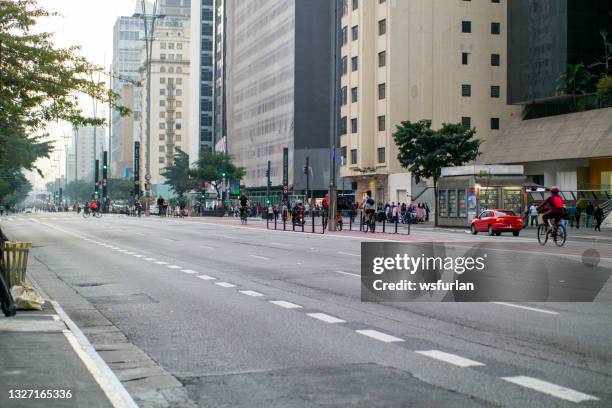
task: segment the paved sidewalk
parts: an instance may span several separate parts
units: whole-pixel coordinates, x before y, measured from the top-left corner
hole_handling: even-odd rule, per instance
[[[43,311],[19,311],[15,317],[7,318],[0,316],[0,407],[6,408],[21,407],[72,407],[105,408],[113,406],[104,392],[75,349],[79,345],[74,334],[60,317],[51,303],[46,303]]]

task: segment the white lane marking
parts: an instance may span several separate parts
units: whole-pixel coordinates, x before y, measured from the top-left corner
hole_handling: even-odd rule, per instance
[[[360,277],[362,277],[358,274],[357,274],[341,271],[334,271],[337,273],[351,276]]]
[[[134,257],[139,258],[143,258],[144,256],[145,255],[135,254]]]
[[[448,353],[437,350],[424,350],[422,351],[415,351],[416,353],[430,357],[447,363],[466,368],[476,366],[484,366],[485,364],[469,359],[453,354]]]
[[[302,306],[289,302],[280,300],[277,300],[273,301],[268,301],[271,303],[284,308],[289,309],[293,309],[302,308]]]
[[[235,287],[236,285],[226,282],[215,282],[215,285],[222,286],[220,287],[228,288]]]
[[[159,265],[167,265],[168,263],[169,262],[161,261],[156,261],[155,263]]]
[[[133,255],[136,253],[132,252],[125,252],[125,254],[129,255]]]
[[[183,272],[187,274],[196,274],[199,272],[192,270],[188,269],[184,269],[180,271]]]
[[[204,245],[200,245],[200,247],[204,249],[208,249],[210,250],[214,249],[213,247]]]
[[[118,252],[120,252],[124,253],[129,252],[127,250],[123,249],[119,249]]]
[[[360,256],[361,255],[352,253],[340,251],[339,250],[338,254],[345,255],[349,256],[360,257]]]
[[[260,297],[264,295],[260,293],[255,291],[249,290],[240,290],[239,292],[245,295],[255,297]]]
[[[336,323],[345,323],[346,321],[330,315],[328,315],[324,313],[307,313],[307,316],[329,323],[335,324]]]
[[[208,275],[199,275],[201,276],[197,276],[197,278],[204,280],[216,280],[216,278]]]
[[[380,341],[388,343],[395,342],[403,342],[404,340],[400,338],[380,332],[376,330],[356,330],[357,333],[373,338]]]
[[[183,267],[176,265],[168,265],[166,266],[170,269],[180,269]]]
[[[528,310],[542,313],[554,315],[558,315],[559,313],[557,312],[543,309],[526,306],[503,302],[490,302],[492,303],[505,306],[511,307]]]
[[[57,302],[50,301],[59,316],[70,330],[64,330],[63,333],[71,346],[99,385],[111,403],[114,408],[137,408],[137,405],[116,376],[96,351],[79,328],[69,317]]]
[[[265,260],[269,260],[270,258],[265,257],[257,255],[255,255],[251,254],[250,256],[257,259]]]
[[[599,398],[548,382],[535,378],[524,376],[518,376],[514,377],[502,377],[503,380],[537,391],[562,399],[576,403],[592,400],[597,401]]]
[[[276,245],[286,247],[291,247],[293,246],[289,244],[274,242],[269,243],[272,245]]]
[[[143,236],[147,236],[145,234],[141,233],[135,232],[136,235]]]
[[[156,261],[155,258],[146,258],[143,260],[151,262]]]

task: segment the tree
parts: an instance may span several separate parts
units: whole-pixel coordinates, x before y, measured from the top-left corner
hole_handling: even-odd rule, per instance
[[[417,122],[404,121],[398,126],[393,136],[399,150],[398,157],[400,164],[411,172],[418,184],[423,179],[431,178],[434,184],[435,200],[435,225],[438,225],[438,200],[437,183],[443,167],[459,166],[476,159],[481,141],[473,138],[477,130],[466,127],[461,124],[443,124],[441,129],[436,131],[431,128],[431,120],[422,120]]]
[[[612,100],[612,76],[605,76],[600,78],[597,84],[597,93],[598,97],[602,104],[606,104]]]
[[[77,180],[71,182],[67,184],[63,192],[64,197],[71,201],[78,202],[84,202],[90,200],[92,197],[92,185],[91,181],[87,180]],[[50,191],[49,189],[47,186],[47,190]]]
[[[110,200],[125,200],[129,201],[133,198],[134,186],[134,180],[131,178],[127,179],[110,179],[109,182],[108,195]]]
[[[241,180],[246,173],[244,168],[235,166],[232,162],[232,157],[222,152],[217,152],[203,149],[200,154],[200,159],[196,162],[195,167],[189,171],[190,176],[200,185],[206,182],[210,182],[217,192],[220,197],[220,188],[224,178],[230,180]]]
[[[578,64],[568,64],[566,68],[566,72],[559,77],[560,84],[557,90],[560,94],[571,96],[572,102],[572,106],[576,111],[577,107],[577,95],[584,95],[592,89],[593,76],[582,63]]]
[[[6,196],[15,192],[21,184],[22,169],[36,170],[33,164],[39,158],[47,157],[53,146],[43,141],[45,135],[34,136],[51,122],[67,121],[74,125],[104,125],[105,119],[86,117],[79,106],[76,94],[84,94],[111,106],[122,115],[128,114],[129,110],[117,104],[118,96],[105,88],[105,83],[99,83],[92,80],[94,74],[102,73],[102,69],[93,65],[78,54],[78,47],[58,48],[53,43],[53,34],[45,32],[35,33],[34,28],[38,19],[55,15],[38,7],[35,0],[0,1],[0,179],[0,202]]]
[[[165,180],[164,184],[169,185],[179,197],[183,195],[194,187],[194,183],[190,176],[189,156],[183,151],[175,147],[176,151],[172,165],[166,168],[161,174],[166,180]]]

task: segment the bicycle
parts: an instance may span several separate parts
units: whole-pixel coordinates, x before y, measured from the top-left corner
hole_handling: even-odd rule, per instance
[[[90,209],[86,207],[83,210],[83,215],[82,213],[83,218],[88,218],[91,214]]]
[[[538,228],[537,235],[539,244],[543,246],[547,243],[549,235],[551,236],[555,244],[559,247],[561,247],[565,244],[567,236],[566,230],[564,226],[557,222],[552,222],[549,218],[547,221],[550,228],[546,229],[546,224],[541,224]]]
[[[370,232],[374,233],[375,231],[376,220],[375,219],[375,213],[373,212],[363,217],[362,226],[362,231],[366,233]]]

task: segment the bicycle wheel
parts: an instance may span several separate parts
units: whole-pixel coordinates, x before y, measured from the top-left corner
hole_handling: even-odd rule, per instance
[[[555,244],[559,247],[561,247],[565,244],[566,240],[566,230],[564,226],[560,224],[557,228],[557,234],[554,240]]]
[[[83,212],[83,218],[87,218],[91,215],[90,214],[89,212]]]
[[[537,235],[539,244],[541,245],[545,245],[548,239],[548,233],[546,232],[546,228],[545,224],[541,224],[538,228]]]
[[[94,215],[97,218],[101,218],[102,216],[102,215],[101,211],[96,211]]]
[[[370,221],[370,232],[375,233],[375,228],[376,222],[374,218],[372,216],[372,219]]]

